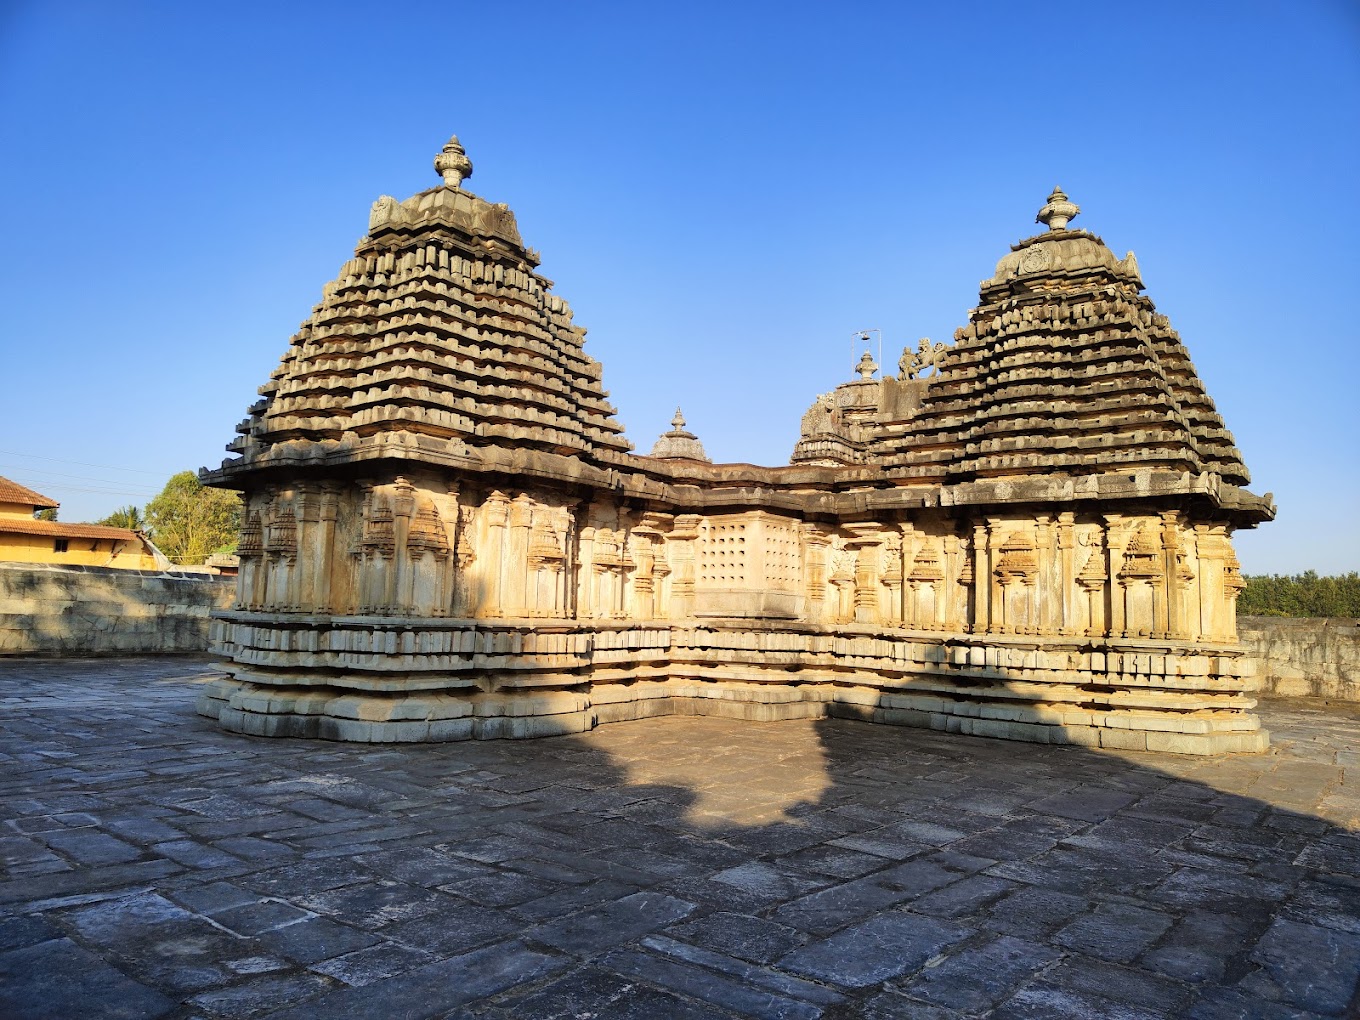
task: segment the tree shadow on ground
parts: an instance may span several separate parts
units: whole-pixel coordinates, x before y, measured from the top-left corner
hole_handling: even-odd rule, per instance
[[[838,720],[773,723],[678,717],[609,726],[581,736],[443,745],[362,746],[228,736],[195,715],[183,662],[0,663],[4,878],[0,886],[0,1005],[15,1017],[681,1017],[1293,1017],[1349,1015],[1360,976],[1360,791],[1348,784],[1360,714],[1278,704],[1266,706],[1277,743],[1269,754],[1208,759],[1043,746]]]

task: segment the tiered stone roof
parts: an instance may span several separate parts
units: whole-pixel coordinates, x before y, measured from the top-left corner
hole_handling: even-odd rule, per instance
[[[925,389],[918,408],[897,418],[881,415],[869,456],[898,478],[940,483],[992,477],[1059,473],[1073,475],[1145,469],[1181,474],[1217,473],[1227,483],[1244,486],[1250,478],[1230,435],[1199,379],[1180,338],[1146,296],[1133,252],[1120,261],[1096,235],[1066,226],[1079,209],[1057,188],[1037,218],[1050,229],[1016,244],[981,288],[979,304],[942,358],[939,376]]]
[[[223,466],[229,472],[269,458],[273,447],[294,439],[325,443],[331,457],[404,434],[449,441],[459,450],[490,444],[512,445],[588,457],[598,451],[629,451],[601,383],[601,366],[582,351],[585,331],[573,325],[569,306],[551,292],[552,282],[535,271],[538,255],[523,245],[513,214],[505,205],[489,203],[460,187],[472,168],[455,136],[435,160],[446,183],[401,202],[385,195],[373,204],[368,233],[296,335],[230,449],[244,460]]]

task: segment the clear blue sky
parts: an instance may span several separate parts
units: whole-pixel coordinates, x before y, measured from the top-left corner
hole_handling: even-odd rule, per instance
[[[1253,472],[1253,490],[1275,492],[1279,521],[1238,538],[1248,572],[1360,570],[1360,354],[1360,6],[1348,0],[1221,4],[901,3],[131,4],[46,1],[0,5],[0,181],[8,198],[0,309],[0,473],[62,500],[64,520],[93,519],[154,494],[173,471],[219,463],[234,426],[366,226],[369,204],[381,193],[403,198],[436,183],[431,157],[455,130],[475,163],[472,191],[508,204],[588,336],[629,436],[644,453],[680,403],[714,460],[785,464],[809,402],[850,375],[850,333],[881,328],[888,362],[922,335],[949,341],[1009,244],[1038,230],[1032,217],[1056,182],[1084,208],[1077,223],[1138,256],[1151,297],[1179,330]]]

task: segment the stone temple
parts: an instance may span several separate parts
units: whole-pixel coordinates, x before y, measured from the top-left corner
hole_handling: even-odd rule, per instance
[[[855,377],[813,401],[788,467],[712,464],[680,414],[649,456],[633,453],[566,303],[554,293],[509,209],[468,192],[471,163],[455,137],[434,160],[443,183],[401,202],[385,195],[372,206],[368,232],[294,338],[208,484],[241,490],[246,501],[237,605],[213,622],[225,674],[206,688],[198,710],[238,733],[382,742],[542,736],[671,713],[770,720],[836,716],[1021,740],[1204,754],[1266,747],[1247,687],[1252,665],[1236,642],[1235,601],[1242,582],[1230,535],[1274,517],[1272,499],[1247,492],[1248,472],[1177,334],[1145,295],[1135,256],[1116,257],[1096,235],[1069,226],[1079,209],[1057,188],[1037,215],[1044,231],[1010,246],[951,345],[924,342],[903,352],[897,376],[884,375],[866,354]]]

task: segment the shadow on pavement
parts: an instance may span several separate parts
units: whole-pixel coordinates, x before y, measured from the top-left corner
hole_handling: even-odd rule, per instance
[[[1263,704],[1276,744],[1268,754],[1207,759],[1042,746],[837,720],[772,723],[677,717],[609,726],[581,736],[525,741],[375,747],[228,736],[193,714],[192,663],[144,658],[124,661],[0,662],[0,850],[0,1013],[7,1017],[469,1017],[993,1017],[1295,1017],[1356,1015],[1360,955],[1360,789],[1347,774],[1359,758],[1360,712],[1286,703]]]

